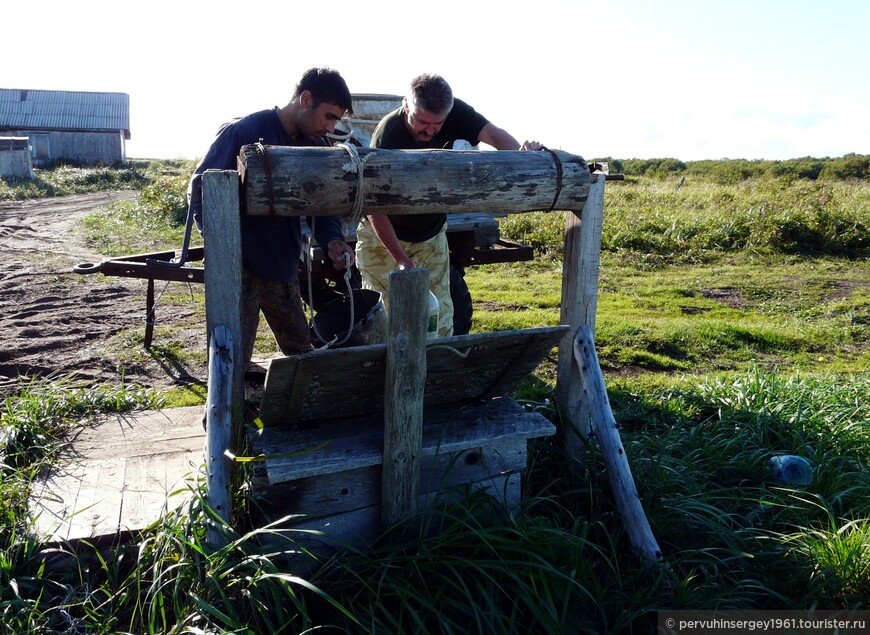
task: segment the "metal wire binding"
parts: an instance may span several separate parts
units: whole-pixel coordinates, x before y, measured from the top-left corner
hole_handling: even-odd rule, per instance
[[[555,151],[551,150],[545,146],[540,149],[547,151],[553,158],[557,167],[557,181],[556,192],[549,211],[552,211],[556,209],[556,205],[561,193],[563,185],[563,167],[561,161]]]

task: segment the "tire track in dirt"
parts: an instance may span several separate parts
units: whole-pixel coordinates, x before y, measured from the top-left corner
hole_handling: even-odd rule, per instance
[[[104,256],[94,253],[84,242],[77,227],[82,218],[116,200],[133,200],[137,193],[125,191],[82,195],[34,201],[0,203],[0,284],[0,396],[12,395],[20,386],[19,376],[73,375],[82,380],[116,382],[159,388],[204,382],[205,369],[170,367],[144,352],[140,344],[136,351],[128,351],[123,361],[120,351],[109,351],[106,346],[109,340],[125,330],[144,329],[145,280],[74,274],[73,267],[80,262],[99,262]],[[193,309],[159,309],[158,326],[188,323]],[[179,335],[191,346],[205,347],[205,328],[195,329],[185,327]]]

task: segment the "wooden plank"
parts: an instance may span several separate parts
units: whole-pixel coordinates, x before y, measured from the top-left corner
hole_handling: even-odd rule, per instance
[[[204,272],[209,362],[207,409],[207,494],[209,505],[225,523],[230,523],[231,499],[230,487],[232,463],[224,453],[237,450],[233,446],[233,440],[239,436],[233,432],[241,430],[244,409],[243,344],[241,309],[242,272],[238,174],[233,171],[207,170],[203,176],[203,231],[205,253],[220,254],[219,258],[210,258]],[[219,545],[225,541],[225,534],[210,524],[209,541]]]
[[[199,466],[189,462],[189,452],[181,450],[158,455],[145,455],[126,458],[123,497],[120,519],[120,530],[134,531],[153,523],[171,508],[174,502],[169,497],[185,498],[190,489],[190,484]],[[179,475],[186,464],[188,471]],[[182,466],[180,470],[171,466]]]
[[[231,478],[233,463],[225,452],[232,449],[232,441],[233,419],[239,416],[234,410],[241,411],[242,403],[234,403],[233,397],[234,365],[234,349],[238,347],[234,342],[228,328],[221,324],[217,324],[209,339],[208,388],[206,410],[207,431],[206,458],[206,480],[208,505],[226,524],[230,523],[232,505]],[[225,533],[210,523],[209,528],[209,540],[214,544],[225,544]]]
[[[287,406],[287,413],[286,422],[289,426],[295,424],[301,411],[305,396],[308,392],[310,386],[313,373],[315,368],[311,358],[302,357],[298,359],[293,376],[292,384],[292,388]]]
[[[389,314],[384,389],[384,424],[381,509],[383,524],[391,524],[414,514],[419,487],[424,395],[426,376],[426,348],[429,284],[428,268],[390,271],[388,284],[393,306]]]
[[[268,428],[251,434],[250,441],[253,456],[262,456],[266,459],[255,467],[255,477],[259,479],[260,486],[273,485],[291,480],[382,464],[383,427],[374,416],[367,425],[357,421],[349,421],[342,424],[331,422],[321,427],[310,429]],[[507,396],[477,406],[450,410],[434,409],[424,413],[421,456],[432,456],[439,452],[453,452],[491,445],[508,438],[527,439],[548,436],[555,433],[555,426],[540,414],[528,412]]]
[[[78,456],[94,459],[116,457],[122,454],[127,457],[148,456],[160,452],[163,447],[188,453],[202,453],[204,435],[201,423],[202,407],[192,407],[155,411],[142,411],[101,417],[92,423],[75,428],[65,441]]]
[[[37,486],[30,511],[38,515],[36,529],[40,535],[49,536],[61,541],[102,536],[116,536],[119,531],[123,495],[120,487],[113,487],[107,484],[122,482],[125,471],[126,457],[118,456],[71,464],[62,473],[64,477],[62,482],[47,483],[42,487]]]
[[[381,466],[376,465],[284,482],[273,486],[267,482],[258,487],[255,483],[251,504],[257,525],[265,524],[289,515],[303,514],[310,518],[337,514],[378,504],[381,500]],[[525,469],[527,461],[527,443],[525,439],[510,438],[498,441],[491,446],[474,448],[455,452],[438,452],[421,460],[420,491],[425,492],[435,491],[464,483],[473,483],[501,473]]]
[[[324,557],[349,545],[363,547],[377,538],[382,533],[380,505],[370,507],[318,518],[296,518],[285,524],[277,524],[270,531],[259,534],[263,541],[278,548],[284,545],[297,554],[301,548]],[[521,499],[521,476],[518,471],[494,476],[472,484],[473,489],[486,492],[493,497],[505,511],[515,510]],[[433,493],[429,492],[421,494],[418,500],[418,509],[427,511],[418,518],[421,523],[429,522],[432,530],[436,532],[440,522],[439,513],[447,504],[459,502],[465,497],[465,487]],[[306,556],[300,559],[301,565],[310,562],[310,557]]]
[[[168,492],[184,489],[203,461],[204,436],[201,423],[202,406],[159,411],[147,411],[102,417],[93,423],[76,430],[56,465],[34,482],[29,507],[36,520],[35,531],[48,542],[73,541],[84,539],[95,541],[114,540],[123,532],[143,529],[188,497],[182,495],[167,499]]]
[[[222,325],[228,330],[229,339],[233,342],[232,363],[232,407],[236,418],[235,424],[240,425],[244,398],[244,390],[242,360],[241,295],[241,248],[238,174],[234,171],[207,170],[203,176],[203,213],[205,253],[220,254],[218,258],[210,258],[205,271],[206,332],[211,338],[217,325]]]
[[[323,349],[297,356],[275,358],[269,362],[259,414],[265,426],[285,425],[289,422],[321,419],[325,417],[338,419],[383,411],[383,379],[385,375],[386,345],[381,344],[341,349]],[[300,410],[296,411],[296,400],[292,398],[298,364],[303,356],[313,369],[309,381],[309,388]]]
[[[565,335],[559,344],[557,371],[556,400],[563,424],[559,435],[567,451],[582,462],[585,451],[585,440],[589,426],[589,408],[584,398],[582,379],[573,359],[573,337],[583,325],[588,326],[594,335],[597,307],[605,181],[602,175],[591,186],[589,197],[580,217],[570,212],[566,212],[565,237],[560,322],[570,325],[570,332]]]
[[[251,215],[324,215],[349,216],[359,210],[366,214],[393,214],[545,211],[550,209],[581,211],[589,191],[590,171],[582,157],[563,152],[416,150],[358,149],[359,163],[342,147],[291,147],[254,145],[243,146],[239,158],[239,171],[244,187],[245,211]],[[358,187],[362,187],[362,210],[354,209]],[[357,177],[362,162],[362,178]]]
[[[270,363],[260,407],[260,417],[266,427],[285,426],[290,422],[300,422],[359,417],[383,412],[386,345],[381,344],[344,349],[320,350],[298,356],[273,359]],[[427,407],[450,404],[474,403],[482,399],[509,394],[523,379],[529,375],[568,331],[566,325],[522,330],[472,334],[432,340],[427,349],[427,370],[424,403]],[[300,409],[290,398],[300,357],[306,357],[313,369],[308,390]]]

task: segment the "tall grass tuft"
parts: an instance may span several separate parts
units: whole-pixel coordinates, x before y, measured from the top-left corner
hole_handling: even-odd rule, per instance
[[[603,580],[614,579],[612,552],[589,539],[594,525],[580,518],[566,519],[562,527],[532,513],[523,512],[508,518],[487,494],[467,492],[460,503],[449,504],[435,516],[427,514],[390,528],[366,551],[354,550],[336,557],[324,571],[323,585],[345,605],[352,608],[359,625],[343,624],[348,632],[371,633],[530,633],[601,632],[617,615],[609,615],[605,590],[595,571],[603,566]]]
[[[870,599],[858,577],[844,584],[798,588],[792,585],[797,573],[808,576],[815,566],[806,560],[807,544],[795,536],[831,535],[833,526],[864,527],[870,514],[870,473],[868,467],[870,440],[870,416],[862,404],[870,403],[870,376],[783,376],[778,373],[758,370],[746,376],[709,379],[699,385],[664,389],[656,395],[632,395],[616,391],[613,402],[623,426],[626,449],[654,529],[665,552],[683,574],[702,575],[717,593],[705,599],[704,604],[725,602],[734,608],[771,607],[771,603],[784,608],[800,608],[809,604],[833,608],[856,607]],[[814,467],[812,483],[805,488],[777,481],[767,467],[770,457],[786,454],[804,456]],[[745,598],[738,597],[748,582],[750,590]],[[860,567],[845,571],[864,574]],[[736,592],[739,602],[728,602]],[[704,586],[692,585],[696,594]]]

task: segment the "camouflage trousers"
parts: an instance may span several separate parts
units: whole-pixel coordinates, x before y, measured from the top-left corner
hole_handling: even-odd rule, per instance
[[[311,350],[310,331],[300,295],[298,278],[291,281],[272,280],[262,277],[242,267],[242,302],[243,372],[246,370],[252,357],[259,323],[261,310],[282,353],[286,355],[294,355]]]
[[[445,337],[453,334],[453,304],[450,294],[450,276],[449,251],[445,228],[435,237],[419,243],[400,241],[402,248],[418,267],[429,269],[429,289],[437,298],[439,305],[438,327],[437,331],[438,337]],[[388,287],[390,272],[396,269],[395,261],[386,248],[382,245],[368,222],[362,220],[357,230],[356,261],[362,277],[362,287],[382,293],[385,307],[389,313]]]

